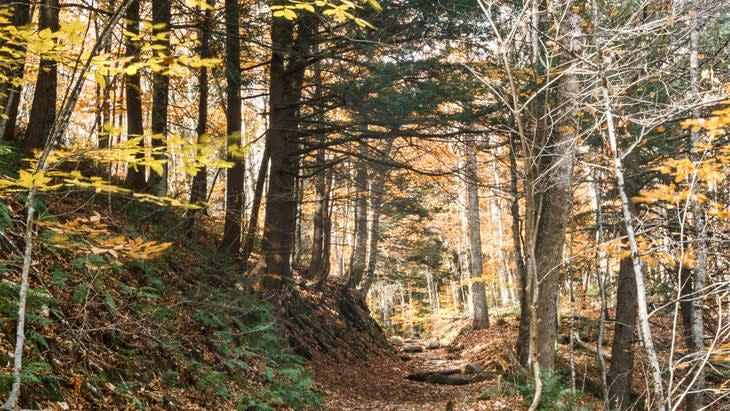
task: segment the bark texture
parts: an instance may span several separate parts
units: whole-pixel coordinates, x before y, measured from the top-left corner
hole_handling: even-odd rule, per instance
[[[470,289],[472,297],[472,327],[477,330],[489,328],[489,319],[483,275],[483,261],[481,235],[480,210],[478,191],[478,181],[476,147],[474,142],[470,141],[464,148],[464,174],[466,186],[468,231],[469,243],[471,277]]]
[[[241,221],[243,217],[244,198],[245,160],[242,142],[241,127],[242,118],[241,107],[241,81],[240,60],[241,56],[240,39],[240,7],[237,0],[225,0],[226,41],[226,55],[225,59],[226,75],[226,93],[227,157],[234,165],[226,171],[226,197],[224,231],[220,248],[234,254],[238,254],[241,244]]]
[[[40,149],[45,145],[56,117],[57,83],[57,61],[47,58],[41,58],[34,96],[29,118],[27,133],[22,143],[23,152],[29,153],[34,150]],[[39,30],[49,29],[53,32],[59,31],[59,5],[58,0],[41,0],[39,14]]]
[[[128,138],[138,137],[144,135],[140,75],[138,71],[137,73],[125,75],[126,108],[127,124],[127,134]],[[126,181],[125,183],[127,187],[138,191],[143,189],[146,183],[145,168],[140,166],[129,166],[127,172]],[[125,30],[134,34],[139,34],[140,8],[139,0],[133,0],[127,10],[125,18],[126,22]],[[139,56],[140,50],[138,42],[126,36],[126,47],[125,56],[133,58],[133,62]],[[144,153],[139,153],[135,155],[139,159],[144,158]],[[140,140],[139,147],[143,148],[145,145],[144,140]]]

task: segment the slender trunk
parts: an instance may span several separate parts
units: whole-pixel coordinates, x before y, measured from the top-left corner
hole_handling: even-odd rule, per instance
[[[464,175],[466,183],[468,232],[469,242],[471,277],[470,287],[472,298],[472,327],[477,330],[489,328],[489,318],[485,290],[485,283],[483,277],[483,259],[481,237],[480,209],[478,193],[478,181],[476,147],[474,142],[471,138],[464,148]]]
[[[704,349],[703,299],[707,273],[708,254],[707,245],[708,236],[705,221],[705,214],[702,204],[696,200],[691,200],[690,207],[693,217],[693,225],[695,238],[695,264],[692,273],[692,288],[690,324],[690,337],[687,341],[688,350],[700,354]],[[691,15],[690,55],[691,97],[696,100],[699,95],[699,29],[695,10]],[[697,366],[693,383],[686,399],[686,411],[697,411],[704,407],[705,374],[702,360],[697,362]],[[690,158],[693,163],[698,164],[702,161],[702,150],[696,145],[701,142],[701,134],[693,129],[690,135]],[[695,118],[699,118],[700,114],[699,108],[695,108],[692,113]],[[699,187],[690,187],[691,191],[695,190]]]
[[[323,227],[323,233],[321,267],[318,271],[315,281],[319,284],[323,283],[329,275],[330,271],[330,263],[332,232],[332,215],[331,192],[333,181],[333,170],[329,169],[326,175],[325,182],[325,190],[324,194],[325,202],[324,207],[326,212]]]
[[[139,71],[135,73],[125,75],[127,130],[127,138],[139,138],[144,134],[142,106],[141,83]],[[145,186],[145,167],[131,164],[128,168],[125,185],[130,188],[136,191],[142,190]],[[126,26],[125,30],[132,34],[139,35],[140,9],[140,0],[133,0],[126,13]],[[130,57],[135,61],[139,58],[140,46],[138,41],[132,39],[131,36],[126,36],[126,47],[125,56]],[[135,155],[137,159],[142,159],[145,155],[143,150]],[[139,144],[140,149],[145,147],[144,139],[140,139]]]
[[[388,176],[388,169],[382,164],[379,163],[374,166],[375,179],[370,188],[370,207],[372,211],[372,218],[369,239],[369,245],[367,267],[365,273],[365,283],[363,284],[361,292],[365,295],[374,281],[375,271],[377,267],[379,254],[380,228],[380,221],[385,183]],[[382,159],[386,161],[390,158],[390,152],[392,148],[394,139],[392,137],[385,140],[385,145],[382,150]]]
[[[360,284],[365,270],[367,246],[368,190],[368,172],[367,167],[368,145],[367,140],[361,140],[359,146],[360,146],[355,179],[355,185],[357,193],[355,204],[355,243],[350,260],[350,265],[347,276],[347,285],[351,288],[355,288]]]
[[[25,138],[22,143],[23,152],[29,153],[36,149],[40,149],[44,147],[55,119],[56,115],[57,85],[57,61],[52,58],[41,58],[34,96],[29,118],[28,127]],[[59,31],[59,5],[58,0],[42,0],[40,4],[38,30],[50,29],[53,33]]]
[[[613,340],[612,345],[612,361],[607,380],[609,386],[608,399],[609,406],[613,409],[629,409],[632,405],[632,376],[634,365],[634,344],[636,340],[637,292],[631,256],[622,258],[620,265],[617,283],[616,302],[616,314]],[[623,188],[628,198],[639,195],[639,186],[630,179],[625,179]],[[626,169],[635,169],[639,166],[636,157],[631,153],[625,159]],[[631,213],[635,215],[639,212],[636,204],[631,204]]]
[[[5,84],[0,89],[0,95],[6,94],[5,98],[0,99],[0,109],[4,115],[0,115],[0,137],[2,140],[9,141],[16,139],[15,131],[19,107],[21,88],[21,84]],[[16,27],[24,27],[30,23],[31,13],[31,2],[28,0],[19,0],[14,2],[13,15],[11,24]],[[26,60],[26,48],[23,44],[19,46],[11,46],[12,50],[20,55],[8,68],[7,77],[11,79],[22,79],[24,72]],[[11,57],[3,53],[1,57],[9,60]]]
[[[321,270],[323,254],[324,226],[327,215],[327,198],[325,198],[325,187],[326,171],[321,169],[314,178],[315,200],[315,208],[313,218],[313,229],[310,265],[307,271],[307,278],[311,280],[316,277]],[[325,150],[320,148],[317,152],[316,159],[319,167],[324,167],[325,159]]]
[[[294,267],[300,267],[301,265],[302,248],[303,244],[302,235],[302,224],[304,180],[297,177],[296,182],[296,213],[294,223],[292,227],[293,232],[292,233],[293,238],[292,265]]]
[[[268,140],[266,140],[258,173],[254,190],[249,220],[246,230],[242,252],[242,262],[247,263],[253,251],[255,239],[258,229],[258,223],[264,186],[266,179],[270,155],[270,145]]]
[[[603,217],[602,206],[602,198],[600,188],[601,177],[602,173],[600,169],[596,169],[594,176],[593,186],[596,204],[595,205],[595,222],[596,226],[595,235],[595,243],[596,247],[595,264],[596,278],[599,290],[600,302],[600,313],[598,333],[596,345],[597,351],[597,359],[600,372],[603,394],[604,408],[608,403],[609,394],[606,371],[606,366],[604,357],[601,353],[603,352],[603,345],[604,331],[607,313],[607,302],[605,278],[603,274],[602,265],[602,253],[600,250],[600,245],[603,240],[603,230],[602,221]],[[587,290],[587,280],[584,289]]]
[[[603,105],[606,111],[607,132],[611,151],[613,155],[613,168],[621,201],[626,232],[630,247],[631,255],[631,262],[636,286],[639,323],[640,332],[651,368],[651,376],[653,381],[654,401],[656,409],[663,411],[666,408],[660,364],[655,350],[650,328],[646,297],[646,291],[639,254],[638,241],[633,226],[633,213],[631,209],[631,203],[625,189],[622,157],[618,150],[617,141],[613,117],[612,105],[608,89],[607,79],[605,73],[601,73]]]
[[[197,144],[196,155],[199,161],[203,161],[204,149],[208,142],[207,132],[208,100],[209,87],[208,82],[208,70],[205,66],[200,69],[198,81],[198,114],[196,131],[197,139]],[[191,236],[196,216],[200,213],[206,213],[206,208],[205,203],[207,199],[208,188],[207,183],[207,168],[203,163],[193,176],[189,203],[201,205],[203,208],[199,210],[193,210],[188,219],[186,230],[186,236]],[[199,53],[202,58],[210,58],[210,48],[211,10],[209,9],[204,11],[200,23],[199,31],[200,33],[200,42]],[[208,5],[214,0],[210,0]]]
[[[165,72],[170,51],[170,42],[171,0],[152,0],[152,16],[153,28],[152,32],[156,39],[154,43],[158,48],[157,53],[163,60],[161,64],[163,70],[153,73],[152,80],[152,101],[151,124],[153,155],[153,160],[161,162],[162,171],[160,174],[151,169],[145,190],[156,195],[165,195],[167,191],[167,180],[168,166],[165,151],[168,128],[167,124],[169,92],[169,75]]]
[[[240,41],[240,7],[237,0],[225,0],[226,48],[225,64],[226,70],[226,88],[227,158],[234,165],[226,171],[226,206],[223,238],[219,248],[225,250],[234,255],[238,255],[241,244],[241,220],[243,216],[245,165],[241,131],[242,116],[241,111],[241,81],[240,60],[241,56]]]
[[[520,209],[519,203],[517,157],[514,136],[511,136],[510,141],[509,162],[510,160],[510,193],[511,197],[510,210],[512,238],[513,246],[514,250],[513,255],[513,260],[519,283],[519,295],[520,317],[516,350],[519,364],[526,368],[529,363],[529,302],[528,281],[523,250]]]

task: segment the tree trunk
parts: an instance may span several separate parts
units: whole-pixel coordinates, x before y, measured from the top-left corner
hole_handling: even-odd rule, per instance
[[[472,327],[477,330],[489,328],[489,318],[485,290],[485,283],[483,277],[483,266],[479,199],[478,194],[478,181],[476,147],[474,141],[471,139],[464,147],[464,175],[466,183],[468,232],[470,257],[471,280],[470,287],[472,299]]]
[[[241,129],[242,116],[241,111],[241,79],[240,60],[241,56],[240,43],[240,7],[237,0],[225,0],[226,46],[225,64],[226,68],[226,95],[227,101],[226,112],[227,134],[227,158],[234,165],[226,171],[226,197],[224,231],[223,238],[219,248],[237,256],[241,246],[241,221],[243,217],[245,166]]]
[[[270,145],[268,140],[266,140],[259,170],[254,189],[249,221],[246,230],[242,252],[242,262],[247,263],[253,251],[255,239],[258,229],[258,223],[264,186],[266,181],[267,171],[269,166],[270,150]]]
[[[161,175],[151,169],[147,183],[146,191],[153,194],[163,196],[167,193],[167,182],[168,166],[165,153],[168,128],[167,124],[169,88],[169,74],[162,72],[154,72],[152,78],[153,87],[152,102],[151,124],[153,155],[153,160],[162,162],[162,171]],[[153,34],[157,39],[154,43],[159,49],[155,52],[165,60],[161,65],[166,70],[166,60],[170,56],[171,14],[171,0],[152,0],[152,10]]]
[[[365,281],[361,290],[362,294],[366,295],[370,287],[374,281],[378,260],[380,235],[380,221],[385,183],[388,176],[388,169],[382,164],[378,163],[373,167],[375,174],[375,181],[371,184],[370,191],[370,207],[372,211],[372,220],[370,229],[367,267],[365,273]],[[387,161],[390,157],[390,152],[392,148],[394,138],[385,139],[385,145],[382,150],[382,160]]]
[[[534,322],[535,357],[542,370],[553,370],[555,362],[555,345],[557,334],[557,302],[566,226],[571,212],[572,204],[572,175],[575,141],[579,133],[578,114],[578,99],[581,89],[579,77],[579,60],[573,56],[581,51],[582,30],[580,24],[582,20],[581,15],[569,11],[565,21],[561,26],[564,30],[562,38],[565,53],[561,54],[561,66],[565,67],[557,81],[557,94],[556,99],[561,105],[555,116],[558,120],[548,137],[544,149],[543,157],[539,159],[541,172],[548,173],[535,182],[539,200],[531,203],[534,207],[534,224],[529,225],[537,231],[530,234],[534,248],[530,252],[534,255],[533,270],[528,270],[539,296],[531,295],[536,317],[531,316],[530,322]],[[566,4],[566,8],[570,9],[571,4]]]
[[[295,39],[294,32],[294,22],[281,18],[272,18],[271,31],[272,53],[270,67],[269,106],[269,130],[267,138],[271,147],[270,174],[266,205],[262,249],[267,267],[263,285],[269,292],[274,292],[291,276],[292,230],[296,216],[296,175],[299,164],[299,159],[295,152],[298,147],[299,131],[297,114],[301,96],[301,88],[307,63],[304,55],[316,24],[314,15],[306,15],[297,20],[298,32]]]
[[[703,299],[707,273],[708,254],[707,243],[708,237],[705,222],[705,214],[702,204],[695,199],[690,201],[695,239],[695,265],[692,271],[692,291],[693,295],[689,297],[685,293],[684,298],[690,298],[691,304],[689,335],[687,346],[691,352],[700,354],[704,349]],[[699,69],[699,28],[695,10],[690,10],[691,14],[690,49],[690,75],[691,97],[697,101],[699,95],[700,74]],[[698,366],[695,372],[695,379],[686,398],[686,411],[697,411],[703,408],[704,402],[705,376],[703,361],[697,361]],[[690,134],[690,160],[697,165],[702,161],[703,153],[696,145],[702,141],[701,134],[693,129]],[[695,108],[692,113],[695,118],[699,118],[700,114],[699,108]]]
[[[651,369],[651,374],[653,382],[654,400],[657,409],[662,411],[666,408],[660,364],[655,350],[650,328],[646,299],[646,292],[639,254],[639,247],[633,225],[633,213],[631,209],[631,203],[626,191],[622,159],[622,155],[618,151],[618,147],[613,117],[612,105],[608,87],[608,81],[605,73],[601,73],[602,91],[610,147],[613,157],[613,168],[621,201],[624,221],[627,237],[630,245],[631,259],[636,289],[637,306],[641,336]]]
[[[359,158],[357,165],[355,180],[355,186],[357,191],[357,195],[355,205],[355,243],[350,260],[350,265],[347,276],[347,285],[351,288],[355,288],[360,284],[365,270],[367,246],[368,192],[368,172],[367,168],[368,144],[366,140],[360,140]]]
[[[21,89],[21,85],[17,85],[5,84],[0,89],[0,96],[5,92],[6,96],[0,100],[0,108],[6,117],[0,116],[0,139],[7,141],[16,140],[15,131],[19,106]],[[19,0],[14,2],[13,16],[11,24],[16,27],[23,27],[30,23],[30,0]],[[8,78],[13,79],[22,79],[24,73],[26,58],[26,48],[23,46],[10,46],[13,50],[22,55],[18,59],[9,66],[7,74]],[[2,58],[11,58],[3,53]]]
[[[34,96],[29,118],[27,133],[22,143],[22,148],[25,153],[29,153],[33,150],[44,148],[56,116],[57,84],[57,62],[50,58],[41,58]],[[58,0],[41,0],[40,5],[38,30],[50,29],[53,33],[59,31],[59,5]]]
[[[632,375],[634,363],[634,348],[637,310],[636,301],[636,286],[631,258],[626,257],[621,260],[616,295],[616,315],[613,341],[612,346],[612,360],[607,380],[609,388],[609,408],[619,410],[632,408]]]
[[[144,135],[142,106],[141,85],[140,75],[137,71],[135,74],[125,74],[127,129],[127,138],[135,138]],[[130,188],[136,191],[142,190],[146,186],[145,172],[145,168],[141,166],[130,165],[128,168],[125,185]],[[136,35],[139,34],[140,8],[140,0],[133,0],[126,12],[126,31]],[[133,62],[137,60],[140,52],[139,43],[127,35],[125,56],[132,57]],[[136,153],[136,158],[141,159],[145,156],[144,152]],[[139,143],[139,148],[144,148],[145,144],[142,138]]]
[[[204,66],[200,68],[198,83],[198,114],[196,131],[197,139],[197,146],[196,155],[200,161],[204,152],[204,148],[208,141],[207,133],[208,99],[209,88],[208,81],[208,68]],[[186,235],[191,237],[196,216],[200,213],[205,213],[208,189],[207,180],[207,167],[202,164],[195,174],[192,181],[189,203],[201,205],[203,208],[199,210],[192,210],[187,222]],[[199,31],[200,33],[200,40],[199,53],[202,58],[210,58],[210,52],[211,10],[209,9],[204,11],[200,21]],[[207,4],[212,5],[213,0],[208,0]]]
[[[313,229],[311,259],[307,277],[312,280],[321,276],[321,272],[323,268],[325,225],[328,218],[328,187],[326,187],[327,178],[326,174],[330,173],[330,169],[326,170],[320,170],[315,177],[314,185],[315,191],[315,209],[313,217]],[[326,160],[324,149],[317,150],[317,163],[323,168]]]
[[[519,280],[519,292],[520,318],[516,351],[519,364],[526,368],[529,363],[529,295],[527,287],[528,283],[523,250],[521,227],[521,220],[519,205],[517,157],[514,136],[513,134],[510,139],[510,149],[509,153],[510,169],[510,191],[511,195],[510,204],[510,211],[513,248],[514,248],[513,259],[517,276]]]

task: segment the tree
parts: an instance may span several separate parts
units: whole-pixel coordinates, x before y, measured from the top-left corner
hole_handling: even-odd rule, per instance
[[[316,17],[306,14],[295,23],[285,18],[272,18],[271,27],[272,55],[270,65],[269,104],[269,127],[267,138],[270,149],[270,166],[268,191],[266,197],[264,232],[262,240],[262,250],[265,260],[267,273],[263,283],[266,290],[273,291],[280,287],[291,275],[291,257],[294,232],[290,229],[295,226],[296,208],[296,175],[299,167],[299,156],[296,152],[299,141],[299,130],[297,116],[305,70],[309,63],[306,55],[312,35],[316,27]]]
[[[226,197],[224,233],[220,248],[226,250],[234,254],[238,254],[241,244],[241,222],[244,204],[244,192],[243,188],[245,171],[245,161],[241,130],[241,78],[240,61],[241,57],[240,42],[240,11],[238,0],[226,0],[225,5],[226,39],[226,97],[227,153],[228,159],[234,166],[227,170],[226,187]]]
[[[476,147],[472,138],[464,146],[464,177],[467,197],[466,212],[468,224],[469,252],[469,266],[471,271],[470,280],[470,290],[472,298],[472,327],[477,330],[489,328],[489,318],[486,300],[485,286],[483,278],[484,274],[483,269],[484,264],[482,256],[481,225],[478,189],[478,180]]]
[[[368,166],[367,162],[368,152],[368,141],[364,139],[359,142],[359,158],[356,164],[356,172],[354,184],[356,189],[355,210],[355,229],[354,233],[355,243],[351,254],[349,270],[346,277],[348,286],[352,288],[356,288],[362,280],[366,265],[367,240],[368,234],[367,224],[368,220],[368,195],[369,191],[368,182]]]
[[[0,115],[0,139],[7,141],[11,141],[16,139],[16,126],[20,101],[21,84],[5,84],[0,85],[0,107],[6,117]],[[9,63],[3,67],[4,74],[8,80],[13,79],[17,81],[21,80],[25,69],[26,54],[25,39],[14,39],[21,44],[13,44],[9,41],[11,49],[18,54],[14,56],[4,53],[2,59]],[[16,28],[24,28],[30,21],[30,1],[26,0],[15,1],[10,25]]]
[[[208,75],[208,67],[204,66],[200,68],[198,79],[198,115],[196,128],[197,142],[196,156],[199,160],[204,156],[205,152],[204,147],[209,143],[208,132],[208,96],[209,92]],[[207,9],[201,12],[199,19],[199,26],[200,40],[199,53],[202,58],[207,58],[211,57],[210,48],[210,39],[212,28],[212,9],[213,5],[206,1]],[[189,201],[194,204],[207,202],[208,187],[207,166],[202,164],[195,174],[192,181]],[[195,218],[198,211],[194,210],[188,220],[187,235],[190,236],[195,222]]]
[[[41,149],[47,143],[50,131],[56,116],[57,84],[57,59],[45,55],[40,61],[39,72],[35,88],[33,102],[30,113],[27,132],[22,144],[23,150],[28,153],[35,149]],[[59,30],[59,4],[57,0],[43,0],[40,4],[38,27],[43,35],[50,36]]]
[[[144,131],[143,122],[141,81],[139,71],[125,74],[127,138],[139,138],[139,148],[144,148]],[[130,57],[134,63],[139,57],[140,50],[139,41],[133,37],[139,35],[140,7],[140,0],[132,0],[132,1],[126,12],[126,31],[130,33],[125,39],[126,45],[125,56]],[[126,186],[135,190],[143,190],[146,184],[145,168],[135,164],[130,164],[127,170],[126,181]],[[141,152],[134,155],[139,160],[143,159],[145,154],[142,150]]]
[[[169,82],[169,73],[167,67],[171,58],[170,40],[171,30],[171,0],[152,0],[152,27],[153,43],[156,48],[156,55],[161,61],[160,68],[153,71],[152,86],[152,104],[151,117],[152,147],[157,150],[153,152],[153,159],[161,163],[162,172],[158,173],[151,170],[147,183],[147,190],[151,193],[162,196],[167,193],[168,168],[163,151],[165,149],[168,130]]]

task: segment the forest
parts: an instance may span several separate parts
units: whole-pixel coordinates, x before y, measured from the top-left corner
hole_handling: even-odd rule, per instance
[[[609,410],[730,410],[730,139],[730,1],[721,0],[0,0],[0,409],[5,410]]]

